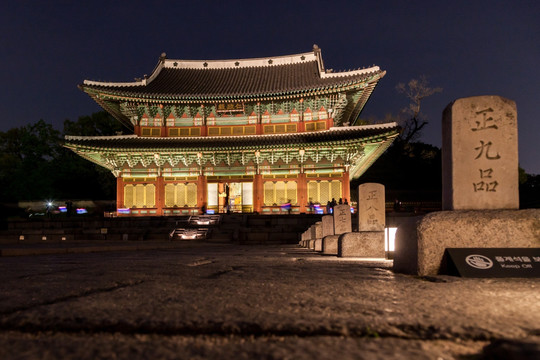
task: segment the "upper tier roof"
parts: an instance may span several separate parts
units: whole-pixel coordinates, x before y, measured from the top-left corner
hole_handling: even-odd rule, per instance
[[[226,60],[177,60],[167,59],[163,53],[156,67],[150,76],[134,82],[102,82],[86,80],[80,87],[83,91],[134,98],[178,100],[236,98],[302,93],[312,90],[339,88],[372,81],[376,82],[386,73],[377,66],[358,70],[342,72],[333,72],[324,68],[320,49],[315,46],[313,52],[284,56],[250,59]]]

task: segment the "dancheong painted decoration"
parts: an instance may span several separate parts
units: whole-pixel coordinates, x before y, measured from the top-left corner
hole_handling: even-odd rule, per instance
[[[312,211],[312,204],[325,204],[333,199],[350,200],[349,180],[358,177],[384,152],[398,134],[398,125],[394,123],[360,126],[356,125],[360,113],[376,85],[385,74],[378,66],[343,72],[335,72],[325,69],[319,48],[314,46],[313,52],[265,58],[229,60],[171,60],[163,53],[151,76],[124,83],[85,81],[79,87],[114,117],[133,131],[128,135],[89,137],[66,136],[65,145],[81,156],[110,170],[117,179],[117,202],[119,215],[140,216],[184,215],[205,212],[256,212],[264,214],[282,213],[284,208],[293,213]]]

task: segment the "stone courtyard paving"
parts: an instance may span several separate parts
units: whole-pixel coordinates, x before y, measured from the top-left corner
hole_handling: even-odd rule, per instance
[[[495,358],[538,359],[540,352],[540,281],[536,279],[469,279],[441,276],[426,278],[395,274],[391,270],[391,261],[373,261],[322,256],[293,245],[277,246],[245,246],[186,243],[172,249],[10,257],[0,257],[0,359],[364,359],[468,359]]]

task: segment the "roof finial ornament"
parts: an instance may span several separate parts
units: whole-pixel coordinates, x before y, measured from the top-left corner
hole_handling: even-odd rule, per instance
[[[316,43],[313,46],[313,50],[314,54],[317,58],[319,65],[319,72],[321,73],[325,71],[324,66],[322,59],[321,50]]]
[[[167,57],[166,53],[164,52],[163,51],[160,57],[160,61],[164,61]]]

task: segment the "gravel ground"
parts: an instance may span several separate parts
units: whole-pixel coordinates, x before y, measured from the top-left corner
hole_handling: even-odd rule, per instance
[[[540,281],[536,279],[470,279],[442,276],[424,278],[395,274],[391,270],[391,260],[341,259],[331,256],[323,256],[296,246],[244,246],[189,243],[175,248],[147,250],[9,257],[0,257],[0,359],[352,359],[540,359]]]

